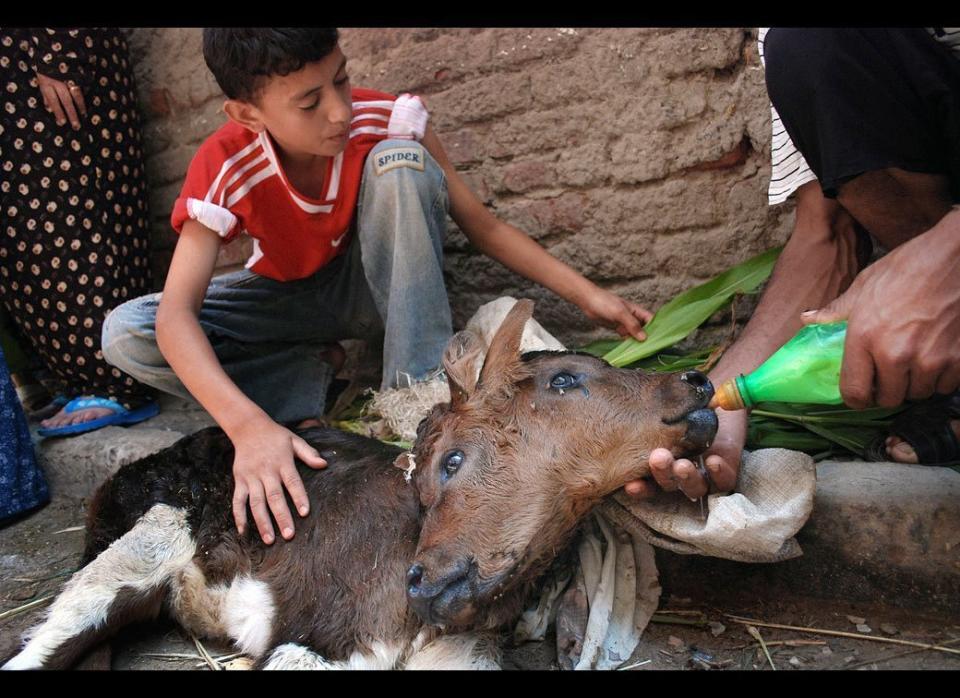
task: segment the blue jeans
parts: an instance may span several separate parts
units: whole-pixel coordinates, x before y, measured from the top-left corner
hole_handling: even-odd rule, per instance
[[[343,339],[383,340],[382,389],[425,377],[440,365],[443,351],[453,329],[443,276],[442,251],[448,205],[445,175],[424,149],[424,170],[401,166],[377,174],[373,164],[379,151],[393,147],[423,147],[410,141],[387,140],[378,144],[367,158],[360,190],[355,232],[348,250],[308,278],[282,283],[245,270],[213,278],[197,318],[226,373],[250,399],[278,422],[295,421],[322,415],[333,368],[321,359],[324,344]],[[155,322],[160,293],[137,298],[113,309],[103,326],[102,350],[106,360],[147,385],[189,399],[190,394],[163,357],[156,343]]]

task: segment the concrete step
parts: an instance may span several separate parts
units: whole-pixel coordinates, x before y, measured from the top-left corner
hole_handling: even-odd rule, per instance
[[[960,619],[960,473],[948,468],[853,461],[818,464],[814,512],[797,537],[804,554],[796,559],[774,564],[748,564],[699,556],[682,556],[657,550],[657,562],[665,592],[718,602],[724,599],[756,598],[775,592],[827,599],[878,603],[899,607],[942,611]]]
[[[46,475],[53,495],[64,494],[72,497],[89,498],[98,486],[123,465],[168,447],[184,436],[206,427],[214,425],[214,421],[198,403],[164,395],[160,400],[161,412],[155,417],[130,427],[107,427],[81,435],[62,438],[40,438],[36,433],[39,424],[31,423],[31,430],[35,440],[38,462]]]

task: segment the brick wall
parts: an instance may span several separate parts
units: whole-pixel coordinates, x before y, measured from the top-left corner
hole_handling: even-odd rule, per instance
[[[456,166],[495,214],[514,224],[597,283],[653,309],[685,288],[786,239],[793,216],[790,207],[767,208],[765,194],[769,173],[769,111],[753,30],[732,28],[636,29],[472,29],[347,29],[341,34],[353,84],[393,92],[410,91],[424,96],[434,126]],[[175,241],[167,220],[188,164],[198,144],[223,122],[222,96],[202,60],[199,29],[132,29],[130,36],[145,117],[146,165],[150,184],[156,269],[161,280]],[[564,342],[577,343],[602,334],[573,307],[473,251],[451,221],[445,261],[455,322],[460,327],[479,304],[504,293],[538,299],[537,317]],[[224,267],[242,262],[249,251],[245,244],[237,242],[223,249],[220,263]]]

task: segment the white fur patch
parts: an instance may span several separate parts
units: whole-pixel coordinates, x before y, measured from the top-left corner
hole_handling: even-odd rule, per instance
[[[345,668],[353,670],[388,670],[394,668],[403,650],[402,646],[375,641],[368,652],[354,651],[347,661]]]
[[[144,514],[131,530],[115,541],[94,560],[73,576],[49,609],[43,622],[27,634],[28,642],[22,651],[1,668],[6,669],[30,669],[42,667],[56,649],[85,631],[105,624],[110,607],[121,590],[147,591],[159,588],[192,559],[196,546],[189,534],[185,510],[158,503]]]
[[[275,648],[263,668],[267,670],[331,670],[341,668],[332,663],[328,662],[322,657],[303,646],[292,643],[286,643]]]
[[[410,670],[500,670],[498,647],[494,638],[484,633],[461,633],[452,635],[443,635],[428,644],[416,653],[406,662],[405,669]]]
[[[274,649],[263,668],[270,670],[389,670],[395,668],[403,648],[400,646],[376,641],[368,652],[354,651],[346,661],[328,661],[306,647],[292,643],[281,645]]]
[[[229,636],[234,640],[241,651],[254,656],[260,656],[269,648],[275,611],[275,607],[270,590],[266,583],[247,577],[240,577],[232,582],[224,600],[223,623]]]

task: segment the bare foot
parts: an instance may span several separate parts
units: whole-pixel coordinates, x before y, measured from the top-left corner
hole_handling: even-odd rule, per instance
[[[895,462],[914,464],[918,464],[918,458],[914,448],[900,437],[895,435],[890,435],[885,441],[887,455]],[[950,423],[954,433],[960,440],[960,420],[952,420]]]
[[[326,350],[321,355],[321,359],[332,366],[334,377],[341,370],[345,362],[346,356],[345,351],[339,343],[333,343],[328,345]],[[322,427],[327,426],[323,420],[314,418],[308,418],[297,425],[297,429],[313,427]]]
[[[328,347],[321,355],[322,360],[331,365],[333,369],[334,376],[339,373],[345,363],[346,355],[345,351],[339,343],[331,343]]]
[[[113,414],[113,411],[105,408],[92,407],[90,408],[82,409],[67,413],[64,408],[53,416],[40,422],[41,426],[45,428],[54,428],[84,423]]]

